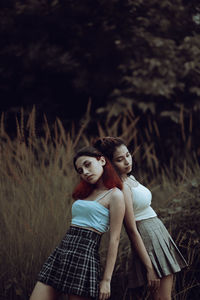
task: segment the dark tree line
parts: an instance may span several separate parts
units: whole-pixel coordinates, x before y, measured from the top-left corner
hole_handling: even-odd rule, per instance
[[[137,106],[145,103],[156,104],[156,110],[171,109],[174,104],[181,103],[190,108],[199,109],[200,85],[200,7],[198,1],[176,0],[172,1],[144,0],[56,0],[52,1],[46,0],[1,0],[0,5],[0,80],[1,110],[6,110],[11,106],[31,106],[34,102],[39,109],[54,114],[58,112],[70,118],[81,115],[89,97],[93,99],[93,108],[104,106],[112,101],[120,103],[129,102]]]

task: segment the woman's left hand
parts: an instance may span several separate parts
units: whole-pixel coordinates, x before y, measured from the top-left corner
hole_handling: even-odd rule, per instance
[[[157,276],[154,269],[151,269],[147,271],[147,275],[148,285],[150,289],[154,292],[159,289],[160,285],[160,280]]]
[[[110,280],[102,280],[100,283],[100,289],[99,300],[105,300],[109,298],[110,296]]]

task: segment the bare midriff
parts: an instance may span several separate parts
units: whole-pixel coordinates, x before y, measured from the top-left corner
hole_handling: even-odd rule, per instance
[[[93,231],[99,234],[100,235],[103,233],[101,232],[100,232],[97,230],[93,228],[89,227],[85,227],[72,224],[71,225],[72,227],[76,227],[89,230]]]

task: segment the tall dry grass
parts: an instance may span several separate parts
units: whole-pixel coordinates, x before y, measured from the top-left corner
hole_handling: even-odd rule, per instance
[[[16,119],[16,138],[11,139],[4,129],[4,120],[2,115],[0,127],[0,227],[1,232],[0,249],[1,264],[0,269],[0,299],[27,299],[33,287],[38,272],[43,262],[63,236],[70,223],[72,198],[71,193],[78,179],[73,169],[72,160],[74,152],[77,147],[89,144],[94,140],[96,136],[88,136],[87,132],[90,125],[90,103],[78,132],[73,125],[67,131],[58,118],[52,128],[44,116],[43,129],[37,136],[37,121],[35,107],[26,121],[22,109],[20,119]],[[158,125],[153,121],[147,120],[145,132],[146,139],[141,135],[138,125],[139,120],[130,109],[114,120],[108,115],[104,123],[95,123],[98,131],[98,136],[113,135],[120,135],[130,146],[134,145],[133,153],[136,161],[148,167],[149,175],[139,170],[138,177],[152,189],[154,197],[153,205],[166,222],[190,263],[189,269],[181,273],[174,286],[174,299],[189,299],[184,297],[188,296],[190,292],[199,286],[199,272],[196,268],[200,260],[198,250],[200,243],[199,238],[196,234],[196,225],[199,226],[199,214],[197,209],[200,205],[197,193],[199,189],[199,167],[197,162],[185,158],[182,164],[176,164],[176,176],[172,176],[175,166],[173,161],[166,169],[160,169],[159,160],[156,156],[155,144],[151,140],[148,134],[154,132],[159,137]],[[141,299],[141,291],[126,291],[126,273],[127,255],[131,255],[129,242],[123,230],[112,286],[113,292],[112,299]],[[102,260],[103,265],[105,258],[105,250],[109,234],[105,234],[101,248]],[[192,222],[188,228],[188,219]],[[190,281],[188,274],[193,274]],[[144,151],[141,151],[141,140]],[[190,208],[192,204],[195,209]],[[148,179],[151,173],[151,180]],[[196,223],[192,224],[193,219]]]

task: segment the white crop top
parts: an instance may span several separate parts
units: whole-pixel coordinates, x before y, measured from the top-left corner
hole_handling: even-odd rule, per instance
[[[134,187],[131,186],[132,195],[133,201],[133,208],[136,222],[137,221],[142,220],[150,218],[157,216],[156,212],[153,209],[150,205],[151,205],[152,195],[149,189],[144,186],[138,182],[137,181],[138,185]]]

